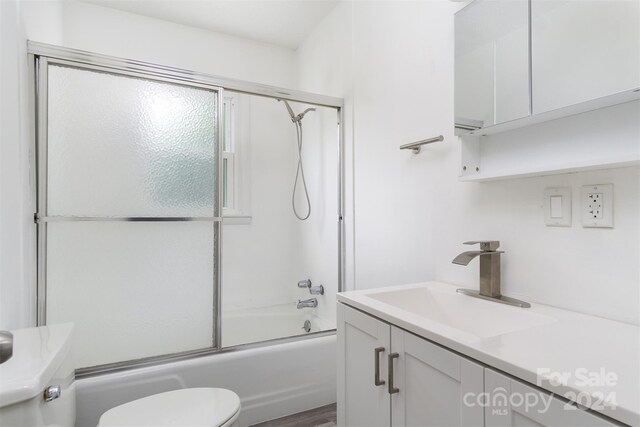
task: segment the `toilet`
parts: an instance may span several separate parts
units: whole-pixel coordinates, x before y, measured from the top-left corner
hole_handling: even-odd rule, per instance
[[[73,330],[73,324],[68,323],[34,328],[28,328],[11,331],[13,335],[13,355],[0,366],[0,426],[27,426],[31,427],[54,426],[71,426],[75,424],[76,409],[74,369],[71,357],[71,338]]]
[[[132,401],[108,410],[101,416],[98,427],[110,427],[175,426],[212,427],[216,426],[227,427],[236,427],[240,409],[240,400],[236,393],[229,390],[218,388],[187,388],[157,394]]]
[[[70,353],[73,324],[61,324],[13,331],[13,356],[0,366],[0,420],[2,425],[39,427],[48,426],[71,426],[75,425],[76,404],[74,370]],[[135,400],[107,410],[99,420],[98,427],[132,426],[151,426],[236,427],[240,409],[240,399],[236,393],[222,388],[189,388],[165,392]]]

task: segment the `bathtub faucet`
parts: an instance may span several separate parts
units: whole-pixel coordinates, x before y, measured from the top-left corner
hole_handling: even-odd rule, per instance
[[[311,299],[303,300],[298,300],[297,305],[297,309],[308,308],[313,308],[317,307],[318,303],[316,298],[309,298]]]

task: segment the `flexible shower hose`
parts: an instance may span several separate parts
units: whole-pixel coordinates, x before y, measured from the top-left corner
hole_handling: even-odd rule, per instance
[[[300,120],[294,122],[296,126],[297,138],[298,159],[296,173],[292,195],[292,206],[294,214],[298,219],[303,221],[309,218],[311,211],[311,205],[305,178],[302,160],[302,124]],[[303,186],[303,187],[307,205],[307,211],[306,216],[302,216],[298,213],[295,202],[295,198],[297,190],[299,177]]]

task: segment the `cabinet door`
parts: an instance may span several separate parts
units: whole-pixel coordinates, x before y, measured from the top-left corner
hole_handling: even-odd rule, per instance
[[[483,367],[437,345],[397,328],[392,327],[393,354],[399,354],[393,363],[393,385],[400,390],[391,397],[392,426],[482,426],[484,422],[484,410],[480,405],[472,406],[464,404],[465,394],[478,395],[483,392]]]
[[[390,396],[387,390],[387,355],[389,354],[391,341],[389,325],[349,307],[338,303],[337,345],[338,353],[337,421],[339,426],[358,427],[390,426]]]
[[[485,127],[528,116],[530,112],[529,67],[529,8],[527,0],[476,0],[455,14],[455,119],[457,125],[469,124]]]
[[[488,401],[485,410],[486,427],[552,426],[574,427],[616,426],[616,425],[597,415],[592,412],[578,409],[574,406],[560,399],[517,380],[511,378],[490,369],[485,369],[485,389]]]
[[[640,3],[636,0],[554,0],[532,0],[531,8],[532,30],[532,66],[533,114],[540,113],[640,87]]]

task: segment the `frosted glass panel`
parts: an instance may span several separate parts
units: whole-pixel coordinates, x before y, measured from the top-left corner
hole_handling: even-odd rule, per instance
[[[217,182],[216,159],[217,150],[216,131],[216,95],[215,91],[105,73],[51,65],[48,69],[49,76],[48,95],[48,215],[101,216],[216,216],[215,207]]]
[[[84,367],[211,347],[213,334],[214,228],[217,224],[205,222],[158,223],[98,222],[54,222],[48,224],[47,263],[47,323],[75,322],[76,367]]]

